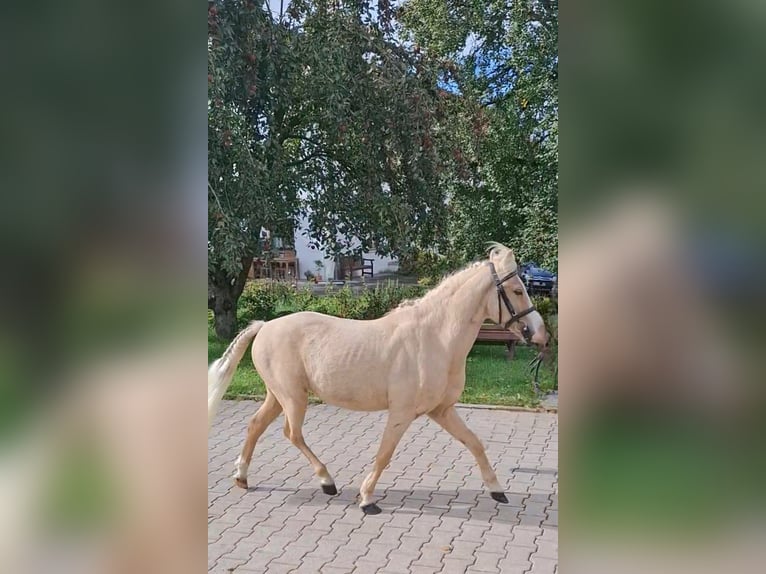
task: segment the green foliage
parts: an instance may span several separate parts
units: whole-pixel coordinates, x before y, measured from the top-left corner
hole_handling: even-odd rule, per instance
[[[266,5],[240,0],[215,0],[209,10],[209,258],[234,273],[242,256],[258,250],[257,234],[262,224],[277,234],[291,235],[297,215],[307,216],[309,238],[316,247],[333,254],[352,249],[338,237],[358,238],[364,250],[374,249],[382,254],[406,252],[413,243],[429,244],[446,210],[442,174],[449,169],[450,136],[439,125],[446,118],[442,98],[437,90],[437,62],[402,45],[393,31],[393,10],[386,4],[363,1],[337,3],[324,0],[293,0],[283,17],[273,18]]]
[[[246,284],[238,303],[237,316],[239,323],[246,323],[253,320],[269,320],[286,313],[278,314],[278,311],[283,311],[294,303],[298,304],[305,300],[306,295],[299,293],[289,284],[277,282],[260,282],[254,281]],[[294,310],[302,310],[299,306]]]
[[[552,373],[552,379],[557,386],[557,377],[558,371],[557,367],[558,361],[558,301],[549,297],[535,296],[531,298],[535,307],[543,318],[546,329],[550,337],[546,354],[546,358],[545,362],[548,366],[547,370]]]
[[[294,69],[290,51],[291,36],[273,23],[269,13],[251,3],[234,0],[219,0],[209,5],[208,84],[208,254],[210,272],[223,271],[230,277],[237,275],[242,264],[242,258],[259,253],[258,232],[263,224],[278,235],[292,233],[292,222],[297,212],[297,189],[289,184],[288,174],[281,167],[285,158],[284,151],[271,130],[279,129],[280,101],[291,93],[282,71]]]
[[[361,311],[359,319],[370,319],[382,316],[405,300],[417,298],[424,295],[427,289],[418,285],[400,285],[393,282],[389,282],[382,285],[378,285],[373,289],[367,289],[362,292],[359,297],[359,303]]]
[[[482,254],[487,240],[499,241],[513,247],[521,260],[534,260],[555,270],[557,266],[558,89],[557,84],[558,0],[535,3],[500,0],[409,0],[403,4],[400,17],[410,38],[442,63],[442,82],[451,86],[460,97],[451,113],[456,162],[464,175],[447,182],[450,200],[448,222],[439,242],[439,252],[454,255],[466,262]]]
[[[407,286],[392,282],[370,288],[364,288],[356,296],[348,286],[336,290],[329,286],[323,295],[314,295],[309,288],[299,291],[286,284],[261,282],[252,282],[247,284],[239,301],[237,317],[242,326],[253,320],[268,320],[298,311],[312,311],[334,316],[353,319],[373,319],[381,317],[405,300],[420,297],[426,292],[422,286]]]
[[[453,271],[462,267],[462,262],[456,259],[453,253],[447,256],[429,251],[419,250],[413,254],[407,261],[405,265],[405,272],[409,274],[414,274],[418,276],[420,284],[424,286],[431,286],[435,285],[446,275]],[[400,272],[402,267],[400,262]]]
[[[341,252],[351,247],[338,242],[339,237],[357,237],[365,248],[386,254],[407,252],[414,243],[426,244],[432,241],[436,228],[444,215],[444,187],[440,185],[443,172],[449,170],[450,135],[440,128],[445,106],[438,93],[435,61],[404,47],[393,32],[390,10],[382,4],[361,1],[333,3],[333,10],[322,11],[325,2],[307,2],[294,5],[301,15],[302,59],[304,74],[300,83],[305,112],[306,133],[297,138],[306,162],[303,168],[310,239],[319,247],[331,253]]]
[[[533,303],[543,319],[548,333],[551,337],[549,342],[553,355],[556,356],[558,345],[558,300],[547,297],[540,297],[536,296],[532,298]]]
[[[557,315],[558,311],[558,300],[545,296],[536,295],[531,297],[533,303],[538,312],[545,318]]]
[[[520,260],[532,260],[557,269],[557,171],[558,167],[557,0],[535,3],[506,0],[409,0],[401,4],[368,0],[292,0],[285,14],[274,17],[266,4],[243,0],[216,0],[209,3],[208,22],[208,244],[209,292],[217,296],[216,314],[233,309],[244,281],[243,269],[260,250],[258,232],[263,225],[276,236],[292,237],[298,217],[305,217],[310,244],[329,254],[350,253],[357,238],[362,250],[397,256],[404,262],[415,259],[424,284],[432,284],[446,272],[483,254],[487,240],[501,241],[514,248]],[[378,312],[376,299],[368,307],[340,299],[333,303],[311,303],[344,315],[366,315]],[[246,314],[274,313],[274,306],[255,299]]]
[[[356,295],[348,285],[338,289],[328,286],[323,294],[314,294],[310,288],[299,290],[286,283],[253,281],[247,284],[239,300],[237,316],[241,327],[253,320],[270,320],[288,314],[301,311],[311,311],[344,318],[363,320],[375,319],[381,317],[404,301],[421,297],[427,292],[428,288],[423,285],[403,285],[393,281],[377,285],[372,288],[362,288]],[[531,299],[549,327],[557,315],[557,301],[548,297],[535,296]]]

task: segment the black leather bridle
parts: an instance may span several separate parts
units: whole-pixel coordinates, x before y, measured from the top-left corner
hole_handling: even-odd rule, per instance
[[[507,330],[515,322],[520,320],[523,317],[535,311],[534,305],[522,311],[517,313],[514,309],[505,291],[502,286],[505,282],[518,274],[518,268],[500,279],[497,273],[494,263],[490,261],[489,266],[494,281],[498,296],[499,319],[497,324],[502,324],[502,309],[500,305],[501,299],[509,313],[510,317],[502,326]],[[532,333],[529,328],[525,323],[522,329],[522,334],[527,342],[531,340]]]

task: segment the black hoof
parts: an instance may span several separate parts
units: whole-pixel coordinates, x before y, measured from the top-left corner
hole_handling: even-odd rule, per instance
[[[504,492],[491,492],[491,497],[496,501],[501,503],[505,503],[507,504],[509,502]]]
[[[381,508],[374,503],[370,503],[372,504],[365,505],[361,507],[362,510],[365,515],[376,515],[382,512]]]
[[[336,487],[335,484],[323,485],[325,484],[321,485],[323,492],[328,495],[336,495],[338,492]]]

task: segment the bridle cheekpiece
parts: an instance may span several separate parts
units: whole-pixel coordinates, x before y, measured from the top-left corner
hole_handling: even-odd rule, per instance
[[[505,291],[502,286],[505,282],[518,274],[518,268],[504,276],[501,280],[498,275],[494,263],[489,261],[490,270],[494,281],[498,296],[498,305],[499,313],[498,324],[502,324],[507,331],[510,325],[536,310],[534,305],[520,312],[516,312]],[[509,313],[510,317],[504,324],[502,322],[502,308],[500,305],[501,299]],[[522,333],[525,339],[529,341],[532,335],[526,323],[522,329]]]

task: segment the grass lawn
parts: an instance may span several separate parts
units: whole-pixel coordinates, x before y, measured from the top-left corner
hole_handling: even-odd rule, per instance
[[[460,401],[466,403],[533,407],[539,405],[539,400],[535,395],[532,384],[532,377],[528,365],[536,353],[532,348],[518,347],[514,361],[507,361],[503,345],[487,345],[483,344],[474,346],[467,360],[466,385]],[[261,379],[253,366],[248,352],[241,362],[226,395],[226,398],[247,397],[261,398],[265,393],[265,388]],[[227,345],[217,339],[212,329],[208,329],[208,359],[210,363],[223,353]],[[551,390],[554,385],[550,368],[544,367],[540,369],[540,386],[543,392]]]

